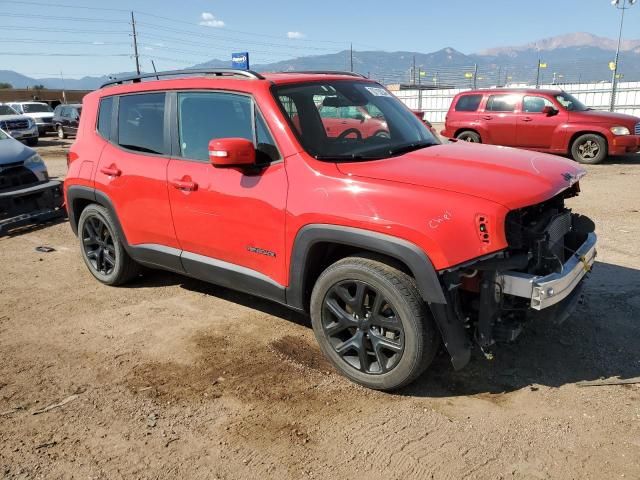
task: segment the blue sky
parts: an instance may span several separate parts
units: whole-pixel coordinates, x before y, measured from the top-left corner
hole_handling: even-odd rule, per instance
[[[0,0],[0,69],[14,70],[36,77],[52,76],[62,71],[67,78],[132,70],[129,10],[136,10],[143,70],[151,70],[150,59],[154,59],[159,70],[185,67],[214,58],[228,59],[233,51],[250,50],[254,62],[263,63],[302,55],[331,53],[346,49],[352,41],[356,50],[384,49],[428,52],[449,46],[468,54],[496,46],[517,45],[560,34],[581,31],[612,38],[617,36],[620,15],[607,0],[459,0],[392,1],[325,0],[321,2],[273,0],[112,0],[108,3],[85,0]],[[640,3],[626,12],[625,38],[640,38]]]

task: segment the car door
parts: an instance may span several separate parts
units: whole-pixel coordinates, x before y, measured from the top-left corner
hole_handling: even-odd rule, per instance
[[[183,263],[188,273],[201,278],[203,269],[214,264],[227,270],[247,269],[252,275],[265,276],[282,285],[285,281],[284,242],[287,181],[284,163],[262,116],[250,95],[215,91],[173,93],[176,116],[174,154],[168,167],[169,195],[176,235],[183,251]],[[216,168],[209,161],[208,145],[210,140],[221,138],[245,138],[253,141],[257,147],[258,169]]]
[[[562,109],[547,97],[540,95],[524,95],[522,102],[521,112],[518,116],[516,135],[516,141],[518,146],[526,148],[532,148],[549,149],[552,147],[555,130],[562,124],[568,122],[568,114],[566,110]],[[543,113],[544,107],[552,107],[555,113],[550,115]]]
[[[512,146],[516,146],[516,122],[517,116],[516,109],[521,96],[517,94],[510,94],[501,94],[489,95],[485,105],[484,111],[480,113],[480,122],[483,126],[482,130],[487,133],[482,134],[482,139],[483,143],[489,143],[497,145]]]
[[[70,134],[75,135],[77,134],[79,124],[80,116],[81,109],[74,107],[69,107],[68,112],[68,130]]]
[[[102,98],[100,105],[98,123],[113,122],[101,153],[98,167],[95,177],[96,190],[105,193],[110,200],[129,244],[135,246],[143,245],[149,248],[172,247],[179,254],[177,241],[173,227],[169,201],[166,175],[170,154],[170,138],[165,126],[165,92],[153,92]],[[113,111],[113,118],[107,114]],[[179,264],[179,255],[175,259]]]

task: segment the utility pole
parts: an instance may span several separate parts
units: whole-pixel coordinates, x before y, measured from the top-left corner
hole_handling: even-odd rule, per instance
[[[618,73],[618,64],[620,49],[622,35],[625,10],[629,8],[635,4],[637,0],[615,0],[610,3],[618,9],[621,10],[621,18],[619,30],[619,34],[616,52],[612,70],[611,93],[610,111],[614,111],[615,107]]]
[[[156,79],[159,80],[159,76],[157,74],[157,70],[153,59],[152,58],[151,62],[154,72],[155,74],[156,72]]]
[[[354,71],[353,62],[353,46],[351,42],[350,47],[350,71],[352,72]]]
[[[63,73],[61,70],[60,75],[62,82],[62,88],[63,104],[67,104],[66,95],[65,89],[66,91],[64,77],[63,78]]]
[[[133,37],[134,55],[136,66],[136,71],[139,76],[140,72],[139,57],[137,43],[137,38],[135,22],[134,13],[135,12],[131,11],[131,21]]]
[[[501,64],[498,69],[498,77],[496,86],[498,87],[501,86]]]
[[[478,67],[477,63],[475,64],[474,64],[473,83],[473,88],[474,90],[477,89],[477,79]]]
[[[416,70],[415,55],[413,56],[412,71],[412,84],[415,85],[416,83]]]
[[[421,69],[422,68],[418,67],[418,110],[422,112],[422,97],[421,78]]]

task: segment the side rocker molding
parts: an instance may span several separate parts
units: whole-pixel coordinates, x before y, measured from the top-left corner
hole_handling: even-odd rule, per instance
[[[375,232],[349,227],[321,224],[312,224],[304,227],[299,231],[296,237],[291,257],[289,287],[287,291],[287,303],[294,308],[303,309],[305,291],[307,287],[304,283],[309,252],[313,246],[318,243],[328,242],[360,248],[389,256],[403,262],[411,270],[423,298],[427,303],[447,303],[437,274],[430,260],[422,250],[410,242],[391,236]]]

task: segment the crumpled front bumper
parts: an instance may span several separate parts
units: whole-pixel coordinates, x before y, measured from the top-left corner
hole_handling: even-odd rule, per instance
[[[583,278],[591,269],[596,257],[597,237],[595,233],[589,233],[585,241],[571,257],[564,264],[561,272],[540,276],[517,272],[508,271],[499,273],[496,280],[501,287],[503,294],[530,299],[530,308],[540,311],[555,305],[569,297],[579,285]]]
[[[0,235],[3,235],[10,229],[63,216],[65,215],[64,202],[62,190],[62,182],[58,180],[51,180],[35,184],[11,189],[0,190]]]

